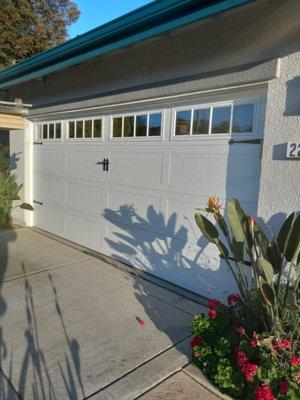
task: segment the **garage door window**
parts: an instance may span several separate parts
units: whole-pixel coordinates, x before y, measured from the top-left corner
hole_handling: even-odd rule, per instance
[[[174,119],[174,136],[192,136],[225,134],[244,133],[252,133],[254,128],[254,103],[245,103],[241,104],[229,103],[231,104],[219,105],[211,105],[205,108],[195,107],[175,110]]]
[[[84,119],[80,120],[68,121],[68,139],[98,139],[102,137],[102,119],[98,118],[100,119]]]
[[[35,138],[38,140],[42,140],[42,139],[46,140],[51,139],[61,139],[61,122],[50,122],[52,123],[48,123],[38,124],[36,127],[36,131]]]
[[[157,112],[155,113],[148,113],[132,115],[116,116],[112,117],[112,132],[111,136],[113,139],[128,138],[139,138],[160,137],[162,134],[162,112]]]

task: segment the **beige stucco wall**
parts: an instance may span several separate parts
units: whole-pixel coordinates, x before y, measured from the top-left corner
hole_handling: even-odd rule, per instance
[[[300,160],[286,160],[286,142],[291,141],[300,142],[300,53],[299,51],[281,59],[280,77],[269,82],[268,86],[265,123],[264,142],[259,200],[259,213],[265,220],[270,222],[271,227],[275,229],[278,227],[287,214],[295,210],[300,210]]]

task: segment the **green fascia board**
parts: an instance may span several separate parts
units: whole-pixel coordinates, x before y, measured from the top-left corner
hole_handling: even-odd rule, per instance
[[[62,45],[39,54],[0,73],[0,89],[2,89],[28,81],[71,66],[85,62],[92,58],[117,50],[154,37],[200,20],[221,12],[246,4],[254,0],[224,0],[222,1],[214,2],[206,7],[195,11],[187,12],[181,16],[170,20],[166,22],[161,22],[153,27],[127,36],[122,39],[117,38],[111,42],[79,54],[72,55],[73,50],[70,42],[78,40],[83,40],[83,36],[91,34],[99,39],[99,29],[107,27],[110,23],[104,25],[69,41]],[[49,65],[49,61],[51,51],[59,51],[60,54],[67,55],[67,57],[61,61],[54,62]],[[166,0],[162,3],[171,3],[171,5],[182,3],[187,3],[191,4],[192,0],[186,1]],[[38,63],[43,63],[47,61],[47,65],[38,69]],[[134,11],[126,16],[133,17]],[[123,19],[121,17],[113,22],[115,23]],[[141,8],[142,12],[147,6]],[[52,57],[58,58],[57,54]],[[62,47],[69,47],[62,50]],[[161,2],[154,3],[159,5]],[[15,67],[19,67],[18,71]]]

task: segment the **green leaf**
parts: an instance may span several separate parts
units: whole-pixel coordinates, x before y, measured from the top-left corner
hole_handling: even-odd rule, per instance
[[[278,235],[278,242],[279,248],[281,252],[290,263],[299,251],[300,245],[300,213],[293,212],[286,220],[283,224]]]
[[[30,204],[26,203],[22,203],[19,207],[22,209],[33,211],[34,209]]]
[[[274,285],[273,284],[274,271],[272,265],[265,259],[261,257],[258,260],[258,262],[264,274],[266,280],[270,285]]]
[[[215,243],[215,239],[218,239],[219,235],[218,231],[214,225],[205,217],[202,215],[198,213],[199,214],[195,214],[195,220],[199,228],[206,239],[213,243]]]
[[[228,258],[229,254],[229,253],[227,248],[221,240],[217,239],[215,239],[215,243],[220,251],[221,253],[221,257],[224,258]]]
[[[267,257],[266,257],[273,267],[275,273],[278,273],[282,271],[283,262],[283,258],[278,247],[278,245],[276,239],[274,238],[269,247],[267,250]]]
[[[260,287],[263,298],[268,305],[272,307],[275,305],[275,293],[272,287],[265,281],[261,279],[260,280]]]
[[[245,235],[245,228],[247,221],[247,217],[243,210],[242,209],[238,200],[234,199],[230,201],[229,202],[227,207],[228,219],[229,219],[233,235],[235,238],[237,242],[242,242],[248,239]]]
[[[265,258],[267,257],[268,248],[270,247],[269,241],[268,240],[265,234],[257,223],[258,222],[254,221],[254,232],[256,240],[260,247],[262,251]]]
[[[227,225],[225,220],[221,214],[217,213],[215,211],[213,212],[215,220],[220,228],[226,237],[228,234],[228,230]]]
[[[237,262],[244,261],[244,241],[242,241],[238,242],[235,238],[236,237],[233,237],[232,242],[232,248],[234,256],[234,257]]]

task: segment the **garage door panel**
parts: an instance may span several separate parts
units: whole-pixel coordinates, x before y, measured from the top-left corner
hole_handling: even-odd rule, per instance
[[[41,202],[46,202],[53,203],[59,205],[64,205],[64,183],[56,177],[51,177],[51,176],[36,174],[35,172],[34,177],[34,194],[33,196],[34,200]]]
[[[203,193],[204,190],[206,194],[218,193],[221,197],[225,195],[224,190],[224,182],[226,182],[226,178],[227,154],[219,154],[217,157],[214,153],[208,154],[174,153],[170,154],[169,171],[169,185],[176,188],[181,188],[176,190],[182,192],[184,188],[188,188],[188,190],[192,190]]]
[[[124,223],[131,223],[146,220],[151,213],[151,208],[155,209],[155,212],[159,214],[161,210],[161,200],[160,196],[146,195],[141,194],[136,191],[129,191],[121,188],[119,189],[114,189],[108,190],[108,205],[107,209],[111,211],[111,218],[117,221]]]
[[[103,245],[104,241],[105,227],[99,218],[92,218],[84,214],[73,213],[68,211],[65,216],[66,224],[66,237],[73,242],[78,243],[91,249],[100,252],[105,252]]]
[[[251,149],[250,148],[248,153],[239,153],[229,154],[229,159],[226,171],[226,196],[228,199],[233,198],[239,198],[239,201],[256,204],[257,202],[257,195],[260,177],[260,151],[259,146],[254,146],[257,148]],[[256,209],[251,211],[256,213]]]
[[[74,208],[89,214],[89,213],[94,214],[99,216],[102,214],[104,207],[104,189],[98,186],[94,185],[86,185],[81,181],[75,182],[66,182],[65,187],[66,207],[69,208],[69,207]]]
[[[128,264],[180,286],[186,287],[195,292],[199,292],[207,296],[220,298],[224,296],[224,288],[226,287],[229,292],[236,292],[237,289],[232,281],[232,277],[228,271],[225,263],[221,262],[214,248],[207,244],[203,248],[183,240],[171,237],[154,236],[149,232],[139,230],[134,227],[128,228],[128,226],[115,226],[111,224],[108,230],[108,234],[105,239],[107,244],[107,251],[110,256]]]
[[[162,184],[162,178],[163,156],[161,152],[143,152],[141,148],[135,152],[130,151],[124,152],[110,152],[109,158],[110,160],[110,164],[109,177],[112,182],[125,183],[135,186],[141,184]]]
[[[40,204],[35,204],[34,210],[35,216],[34,214],[35,220],[35,225],[41,228],[59,236],[65,236],[65,223],[64,212],[62,209],[52,206],[48,204],[38,205]]]
[[[45,173],[60,174],[64,171],[65,155],[65,151],[61,150],[57,147],[48,148],[44,147],[45,148],[35,151],[34,167],[36,171],[41,171]]]
[[[103,170],[102,166],[95,163],[103,160],[103,158],[107,157],[107,153],[100,148],[99,147],[99,151],[91,150],[85,150],[73,149],[73,151],[70,147],[67,153],[65,165],[65,171],[68,175],[81,178],[90,178],[95,179],[98,181],[106,180],[105,179],[107,175]]]

